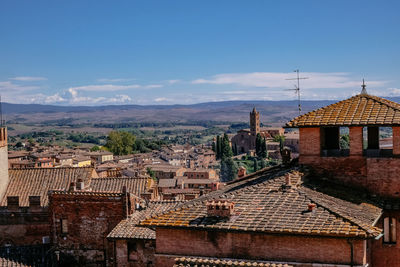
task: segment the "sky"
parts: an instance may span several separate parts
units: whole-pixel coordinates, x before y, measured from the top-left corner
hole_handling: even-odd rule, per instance
[[[317,0],[289,1],[255,0],[250,1],[222,0],[181,0],[103,1],[73,0],[63,1],[1,0],[0,5],[0,93],[3,101],[13,103],[32,103],[61,105],[156,104],[188,104],[214,101],[237,100],[286,100],[297,99],[293,89],[295,81],[289,79],[297,77],[294,70],[299,69],[301,77],[309,77],[300,83],[302,99],[343,99],[361,92],[362,78],[366,80],[368,93],[385,97],[400,96],[400,1],[390,0],[385,1],[351,0],[323,1]]]

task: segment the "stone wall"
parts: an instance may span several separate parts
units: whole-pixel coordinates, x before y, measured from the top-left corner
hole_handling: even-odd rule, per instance
[[[167,229],[157,228],[156,253],[156,260],[157,266],[172,266],[173,258],[179,256],[201,256],[223,258],[256,259],[265,260],[291,262],[317,263],[332,264],[351,264],[351,248],[347,239],[333,238],[324,238],[300,236],[268,235],[267,234],[211,231],[197,230],[189,230]],[[366,241],[362,240],[352,240],[354,251],[353,260],[355,265],[359,265],[366,264],[367,257],[366,250]]]

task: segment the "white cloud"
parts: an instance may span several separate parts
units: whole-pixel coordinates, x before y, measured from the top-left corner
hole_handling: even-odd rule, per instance
[[[104,92],[119,91],[133,89],[146,89],[159,88],[163,86],[158,84],[142,85],[137,84],[127,85],[119,85],[109,84],[105,84],[103,85],[88,85],[86,86],[72,87],[67,90],[81,91],[100,92]]]
[[[158,97],[160,98],[155,98],[154,101],[157,102],[163,102],[171,100],[170,99],[163,97]]]
[[[181,80],[177,79],[173,79],[175,80],[167,80],[167,83],[170,84],[175,84],[181,82]]]
[[[206,79],[203,78],[194,80],[190,83],[195,84],[204,84],[227,85],[236,85],[246,87],[282,88],[291,88],[295,82],[295,81],[286,80],[296,78],[295,73],[284,73],[262,72],[256,72],[252,73],[232,73],[215,75],[210,78]],[[302,88],[310,89],[323,88],[351,88],[358,87],[362,84],[360,80],[350,77],[350,73],[328,73],[306,72],[301,74],[302,77],[308,77],[308,79],[301,81]],[[386,84],[388,81],[368,81],[368,85],[379,86]]]
[[[17,77],[9,78],[10,80],[21,81],[43,81],[48,79],[44,77],[40,77],[24,76],[19,76]]]
[[[102,83],[106,83],[123,82],[133,81],[136,79],[134,79],[128,78],[130,79],[124,78],[116,78],[112,79],[111,77],[111,79],[107,78],[100,78],[102,79],[98,79],[97,81]]]
[[[35,86],[21,85],[8,81],[3,81],[5,82],[0,82],[0,88],[1,92],[14,92],[12,93],[19,91],[25,91],[38,89],[41,87]]]

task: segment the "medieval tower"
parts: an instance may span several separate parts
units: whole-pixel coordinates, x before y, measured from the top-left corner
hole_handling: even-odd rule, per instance
[[[260,134],[260,116],[258,111],[257,113],[255,106],[252,111],[251,113],[250,111],[250,129],[251,135],[256,136],[259,132]]]
[[[8,172],[8,159],[7,138],[7,128],[3,126],[0,126],[0,200],[2,199],[7,187],[9,179]]]

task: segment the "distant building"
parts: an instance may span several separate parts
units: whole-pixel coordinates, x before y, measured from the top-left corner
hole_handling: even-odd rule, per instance
[[[232,148],[237,151],[238,154],[247,153],[252,150],[255,150],[256,146],[256,137],[259,133],[263,138],[267,139],[271,139],[275,136],[284,134],[284,128],[269,127],[261,128],[260,125],[260,115],[255,106],[250,113],[250,129],[243,129],[239,130],[235,136],[231,140]]]

